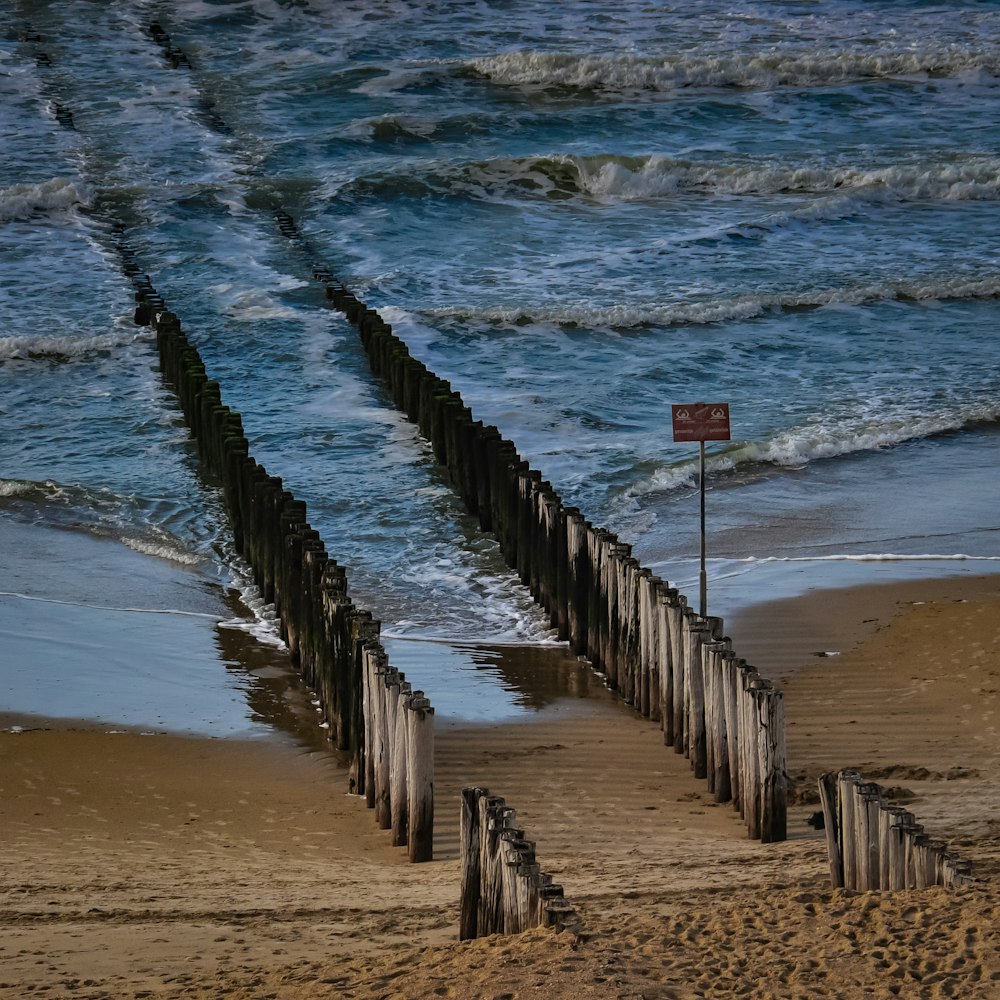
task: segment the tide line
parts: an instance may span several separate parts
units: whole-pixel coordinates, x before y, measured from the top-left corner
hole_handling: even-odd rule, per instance
[[[200,612],[186,611],[178,609],[148,608],[135,608],[95,605],[81,602],[67,601],[24,594],[17,592],[8,592],[0,591],[0,597],[9,597],[34,602],[82,608],[83,609],[127,613],[167,615],[171,615],[202,618],[217,622],[222,620],[221,616]]]

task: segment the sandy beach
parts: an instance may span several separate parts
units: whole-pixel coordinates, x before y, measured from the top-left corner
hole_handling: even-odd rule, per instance
[[[963,577],[812,594],[745,612],[729,629],[741,651],[786,689],[789,767],[795,783],[787,844],[751,843],[731,807],[715,805],[682,757],[663,747],[659,730],[599,690],[563,716],[497,726],[441,724],[437,741],[437,860],[409,866],[358,798],[346,795],[343,765],[329,752],[278,736],[273,741],[209,740],[22,719],[23,731],[0,732],[0,996],[98,997],[478,998],[901,997],[1000,997],[1000,935],[996,920],[1000,858],[1000,658],[1000,580]],[[852,894],[830,888],[823,835],[807,825],[819,772],[852,766],[896,793],[932,833],[974,862],[978,882],[963,890]],[[471,783],[485,785],[515,806],[543,867],[563,883],[582,920],[582,934],[539,932],[458,943],[458,794]]]

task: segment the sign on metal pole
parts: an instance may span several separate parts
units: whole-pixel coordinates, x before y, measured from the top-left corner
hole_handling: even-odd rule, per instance
[[[672,405],[673,436],[675,442],[730,440],[730,416],[728,403],[695,403]]]
[[[728,403],[707,403],[700,402],[691,404],[672,404],[673,438],[675,442],[700,442],[699,476],[700,486],[701,540],[700,553],[700,614],[702,618],[707,617],[706,527],[705,529],[705,441],[730,440],[730,416]]]

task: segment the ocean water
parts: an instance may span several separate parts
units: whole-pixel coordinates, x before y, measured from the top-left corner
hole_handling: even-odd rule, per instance
[[[554,644],[544,618],[454,497],[414,428],[398,415],[369,373],[353,329],[326,307],[303,254],[279,234],[273,212],[286,210],[334,273],[394,325],[413,350],[590,519],[632,543],[639,559],[691,595],[698,589],[697,447],[671,442],[670,403],[724,400],[731,404],[733,441],[708,446],[709,606],[719,615],[804,589],[1000,569],[997,454],[1000,440],[1000,9],[993,2],[608,2],[420,2],[405,0],[202,0],[111,2],[13,0],[0,9],[0,112],[5,126],[0,182],[0,520],[8,534],[0,630],[19,641],[0,653],[0,680],[44,662],[46,635],[62,643],[77,636],[76,611],[27,626],[29,600],[66,590],[66,608],[126,607],[87,585],[86,559],[76,582],[28,554],[62,531],[170,570],[207,619],[242,618],[250,640],[274,649],[274,631],[231,548],[219,495],[204,479],[170,394],[159,380],[149,331],[132,323],[132,293],[110,250],[109,221],[123,220],[150,276],[197,344],[228,405],[241,410],[253,454],[305,501],[332,555],[347,567],[354,598],[380,617],[396,664],[416,676],[442,711],[485,719],[552,701],[494,651]],[[20,685],[4,682],[2,709],[37,712]],[[155,22],[187,59],[174,68],[149,30]],[[161,610],[184,610],[173,582],[154,591]],[[137,648],[112,621],[91,620],[87,629]],[[36,688],[58,683],[44,668]]]

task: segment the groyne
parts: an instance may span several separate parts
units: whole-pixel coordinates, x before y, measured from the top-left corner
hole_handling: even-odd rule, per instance
[[[526,839],[524,830],[516,828],[516,814],[503,797],[490,795],[487,788],[467,787],[462,792],[460,836],[461,857],[460,940],[468,940],[493,934],[515,934],[539,926],[551,927],[558,930],[577,929],[576,913],[564,896],[563,887],[555,883],[551,876],[541,871],[535,856],[535,843]]]
[[[920,889],[935,885],[953,888],[973,881],[971,863],[950,852],[945,842],[931,837],[909,811],[888,801],[880,785],[865,781],[857,771],[845,770],[821,775],[819,785],[833,887],[858,891]]]
[[[577,508],[565,505],[550,483],[528,465],[497,428],[477,420],[458,392],[413,355],[382,317],[339,282],[323,264],[313,263],[313,277],[324,284],[326,299],[356,327],[370,364],[392,401],[421,430],[454,488],[484,530],[494,534],[507,561],[549,617],[550,624],[578,655],[586,657],[623,701],[661,726],[665,744],[689,758],[695,777],[706,780],[717,802],[731,802],[745,820],[749,836],[769,843],[784,840],[788,832],[783,693],[734,652],[720,619],[695,614],[684,595],[637,562],[630,547],[609,530],[590,524]],[[280,210],[276,215],[281,232],[308,250],[292,218]]]
[[[403,674],[391,667],[380,639],[380,623],[350,598],[346,571],[329,554],[319,534],[308,522],[306,505],[252,457],[239,413],[224,404],[220,384],[209,376],[199,352],[140,265],[121,225],[115,227],[113,244],[124,272],[135,288],[135,323],[154,328],[162,377],[174,390],[207,472],[220,483],[236,548],[248,564],[265,603],[273,604],[283,640],[304,681],[314,690],[332,743],[350,759],[350,790],[365,797],[382,829],[392,829],[393,844],[407,847],[410,861],[427,861],[433,858],[434,785],[433,780],[433,709],[422,691],[412,691]]]
[[[597,670],[626,703],[662,726],[664,743],[689,759],[694,776],[705,781],[718,802],[731,802],[744,819],[750,837],[772,843],[787,837],[783,694],[736,654],[718,619],[697,616],[682,593],[640,565],[614,532],[591,524],[576,507],[567,506],[539,471],[531,469],[500,431],[476,419],[458,392],[419,361],[377,312],[350,292],[317,257],[286,211],[274,211],[279,229],[305,255],[329,302],[357,328],[372,370],[396,405],[417,426],[480,527],[496,536],[506,560],[546,613],[556,633]],[[345,676],[327,677],[316,671],[314,645],[328,642],[337,657],[356,643],[377,642],[377,626],[350,603],[342,573],[337,572],[294,498],[244,451],[245,437],[177,321],[150,287],[136,286],[144,321],[155,324],[165,369],[177,387],[185,414],[210,466],[222,479],[238,547],[253,568],[266,601],[274,599],[292,655],[302,663],[303,676],[318,689],[336,744],[354,754],[353,783],[366,794],[365,730],[364,703],[360,653]],[[190,62],[163,27],[155,23],[148,30],[172,67],[190,69]],[[206,120],[216,129],[229,131],[211,106],[205,105]],[[333,621],[336,638],[327,639],[328,619]]]

